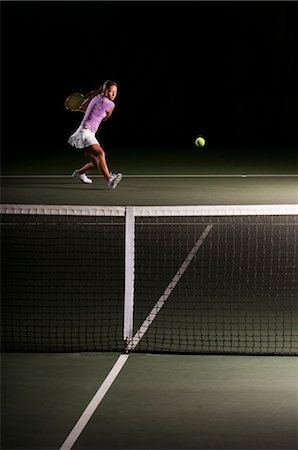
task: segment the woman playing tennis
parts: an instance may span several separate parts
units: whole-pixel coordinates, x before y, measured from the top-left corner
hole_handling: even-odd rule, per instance
[[[90,92],[85,100],[80,107],[84,115],[79,127],[69,138],[68,143],[79,150],[83,151],[89,162],[80,168],[75,170],[72,175],[84,183],[92,183],[92,180],[86,176],[87,172],[96,168],[103,174],[107,181],[107,184],[110,189],[114,189],[122,179],[122,173],[112,173],[108,168],[105,152],[95,136],[95,134],[98,130],[101,123],[109,118],[113,111],[115,106],[114,100],[118,91],[118,84],[108,79],[100,88],[99,90]]]

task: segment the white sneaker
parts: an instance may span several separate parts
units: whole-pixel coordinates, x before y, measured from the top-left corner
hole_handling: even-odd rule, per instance
[[[108,188],[113,189],[115,189],[118,184],[121,180],[122,178],[122,174],[120,173],[114,174],[116,173],[112,173],[109,179],[108,184]]]
[[[72,177],[78,178],[78,179],[84,183],[90,184],[91,182],[92,184],[92,180],[89,178],[84,174],[79,174],[79,171],[77,170],[75,170],[72,175]]]

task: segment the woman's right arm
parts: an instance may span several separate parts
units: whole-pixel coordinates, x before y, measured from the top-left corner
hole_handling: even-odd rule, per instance
[[[87,108],[89,103],[90,103],[91,99],[90,97],[87,97],[82,103],[79,107],[79,111],[80,110],[83,112],[85,112]]]

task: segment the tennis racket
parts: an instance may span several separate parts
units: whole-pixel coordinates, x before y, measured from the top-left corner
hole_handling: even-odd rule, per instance
[[[85,112],[81,109],[79,109],[79,108],[84,101],[85,99],[84,95],[79,93],[74,93],[67,97],[67,98],[64,103],[67,110],[74,111],[78,111]]]

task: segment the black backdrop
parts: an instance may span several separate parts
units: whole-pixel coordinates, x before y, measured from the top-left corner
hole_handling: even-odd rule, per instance
[[[2,157],[14,156],[26,148],[28,152],[40,152],[41,148],[57,152],[68,145],[67,138],[80,122],[80,114],[66,111],[63,104],[66,96],[75,91],[87,92],[98,87],[105,79],[112,79],[119,83],[119,93],[114,114],[102,127],[100,137],[102,142],[111,148],[177,148],[186,149],[193,146],[193,140],[199,133],[207,137],[210,147],[249,148],[261,149],[265,154],[274,148],[295,149],[297,141],[297,2],[188,2],[156,1],[64,2],[12,1],[1,2],[2,44]]]

